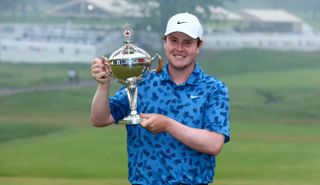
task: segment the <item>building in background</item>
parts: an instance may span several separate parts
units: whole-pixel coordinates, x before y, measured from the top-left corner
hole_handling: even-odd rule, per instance
[[[37,63],[46,62],[81,62],[88,63],[95,57],[111,54],[116,49],[120,47],[123,39],[120,26],[114,28],[114,25],[75,25],[70,18],[87,18],[90,22],[90,18],[119,20],[122,18],[133,18],[138,19],[149,14],[148,7],[157,7],[158,5],[154,2],[150,2],[140,6],[125,0],[72,0],[50,8],[46,13],[51,16],[59,16],[69,18],[69,21],[64,25],[55,26],[42,24],[40,25],[0,24],[0,61],[17,62],[33,62]],[[235,12],[219,7],[209,7],[211,13],[204,25],[204,49],[209,50],[224,50],[248,48],[256,48],[274,50],[289,50],[311,52],[320,50],[320,35],[316,32],[300,18],[284,10],[274,9],[246,9]],[[151,30],[144,30],[134,36],[139,41],[136,44],[143,48],[148,47],[159,52],[162,48],[161,35],[157,35]],[[201,7],[196,7],[196,11],[200,13],[204,11]]]
[[[205,42],[204,49],[225,50],[230,50],[248,48],[253,48],[284,51],[295,51],[312,52],[320,50],[320,34],[312,29],[312,28],[300,18],[284,10],[274,9],[245,9],[236,15],[243,17],[237,20],[241,22],[241,26],[236,27],[227,31],[221,32],[210,32],[204,35]]]
[[[302,33],[303,31],[303,26],[304,22],[298,17],[288,12],[283,10],[271,9],[246,9],[242,11],[245,18],[249,24],[249,26],[248,30],[252,31],[253,32],[264,32],[271,33],[269,32],[282,33]]]

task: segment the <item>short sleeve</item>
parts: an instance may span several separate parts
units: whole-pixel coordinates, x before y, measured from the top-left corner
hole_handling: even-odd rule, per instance
[[[220,81],[218,81],[213,90],[211,95],[210,96],[206,111],[205,112],[205,129],[219,133],[224,135],[225,137],[225,143],[227,143],[230,139],[230,131],[229,104],[229,100],[228,89],[226,85]]]

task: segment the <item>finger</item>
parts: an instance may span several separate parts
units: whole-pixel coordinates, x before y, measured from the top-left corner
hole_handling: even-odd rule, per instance
[[[106,78],[107,77],[107,73],[103,71],[96,73],[92,74],[92,75],[95,79]]]
[[[95,66],[103,64],[101,59],[97,58],[95,58],[92,62],[91,64],[91,68],[95,67]]]
[[[111,74],[112,72],[111,67],[109,63],[105,63],[104,67],[106,71],[110,72]]]
[[[100,58],[96,58],[95,61],[100,64],[100,67],[103,67],[105,71],[110,72],[112,72],[110,65],[108,61],[109,61],[108,58],[107,58],[103,56]]]
[[[147,127],[150,123],[151,122],[147,120],[151,117],[147,114],[141,113],[140,116],[143,121],[141,123],[143,127]]]
[[[95,75],[99,78],[105,78],[107,74],[105,71],[102,71],[98,73]]]
[[[140,113],[140,117],[144,119],[148,119],[147,118],[146,114],[142,113]]]
[[[98,63],[95,63],[91,65],[91,69],[94,69],[99,68],[103,70],[105,69],[105,65],[102,63],[96,62]]]
[[[144,118],[140,124],[141,126],[145,128],[147,125],[146,119],[145,121]]]
[[[93,64],[92,63],[91,70],[96,73],[97,71],[101,72],[99,71],[104,71],[108,73],[112,73],[111,68],[109,65],[110,64],[98,63],[100,62]]]
[[[141,126],[145,128],[149,127],[151,123],[151,121],[145,118],[144,117],[142,123],[141,121]]]
[[[104,68],[98,67],[94,67],[94,69],[93,67],[91,71],[93,75],[94,74],[97,74],[103,72],[108,73],[110,72],[107,72]]]
[[[101,62],[96,62],[92,64],[92,67],[101,67],[105,65]]]
[[[91,72],[92,74],[96,74],[101,72],[105,72],[107,75],[105,76],[111,76],[112,71],[111,70],[108,66],[106,69],[106,65],[105,65],[102,63],[96,63],[95,65],[94,63],[91,67]]]
[[[99,82],[104,80],[104,78],[98,77],[96,74],[92,76],[93,78],[94,79]]]
[[[107,79],[108,78],[94,78],[98,83],[102,84],[106,83]]]

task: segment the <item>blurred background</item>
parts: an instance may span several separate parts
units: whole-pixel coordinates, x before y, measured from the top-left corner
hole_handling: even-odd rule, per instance
[[[204,71],[219,78],[227,84],[230,92],[231,130],[231,140],[219,155],[216,169],[215,184],[225,185],[319,185],[320,159],[320,98],[320,0],[267,0],[175,0],[54,0],[0,0],[0,185],[128,185],[127,175],[126,134],[124,126],[112,126],[100,129],[91,126],[90,117],[91,100],[98,84],[91,79],[90,70],[91,59],[104,55],[108,56],[123,44],[122,28],[128,22],[134,29],[133,43],[153,55],[156,51],[164,57],[161,38],[168,18],[179,12],[189,12],[197,15],[204,26],[204,45],[198,60]],[[114,80],[111,90],[111,94],[121,86]]]

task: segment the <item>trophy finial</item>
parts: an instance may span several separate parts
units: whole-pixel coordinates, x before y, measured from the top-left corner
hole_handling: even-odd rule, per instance
[[[127,22],[123,28],[123,34],[125,38],[126,42],[126,43],[130,43],[131,41],[131,39],[134,34],[134,32],[132,26],[128,23]]]

